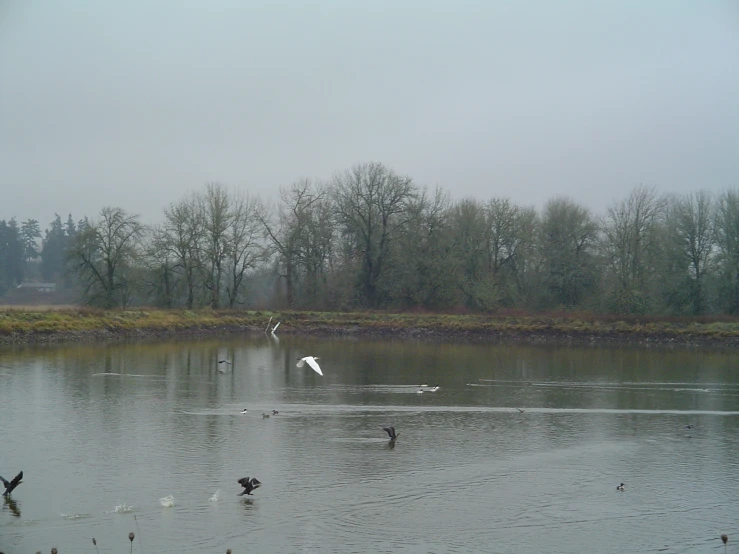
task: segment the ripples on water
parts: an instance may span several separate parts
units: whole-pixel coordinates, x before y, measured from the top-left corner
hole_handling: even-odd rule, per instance
[[[234,343],[229,352],[205,342],[63,350],[3,360],[8,369],[0,378],[0,419],[5,430],[2,472],[23,468],[26,476],[11,505],[0,511],[0,547],[7,554],[60,548],[60,552],[90,552],[90,537],[96,536],[103,552],[125,549],[128,532],[135,531],[148,551],[190,553],[255,550],[270,552],[708,552],[720,546],[719,533],[737,534],[739,486],[738,355],[639,353],[616,350],[590,351],[489,348],[436,345],[321,342],[294,345],[289,336],[276,345]],[[294,359],[305,351],[322,352],[325,377],[294,368]],[[237,478],[254,475],[264,484],[251,496],[238,497]],[[214,361],[226,355],[235,362],[227,375],[219,374]],[[400,435],[394,446],[381,428],[393,424]],[[438,392],[418,394],[417,383],[442,385]],[[626,493],[616,493],[615,485],[626,482]],[[275,408],[280,414],[262,419]]]

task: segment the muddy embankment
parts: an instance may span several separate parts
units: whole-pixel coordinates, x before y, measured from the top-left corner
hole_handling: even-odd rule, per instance
[[[568,344],[619,344],[739,347],[739,321],[717,320],[597,317],[501,316],[431,314],[290,312],[138,310],[123,310],[109,311],[82,309],[46,311],[28,311],[8,309],[0,312],[0,344],[26,344],[136,340],[158,340],[163,338],[220,336],[238,334],[263,334],[279,321],[278,335],[350,336],[357,337],[479,342],[510,342]]]

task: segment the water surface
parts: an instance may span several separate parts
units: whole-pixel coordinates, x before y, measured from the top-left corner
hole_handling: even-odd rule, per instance
[[[524,346],[295,338],[227,337],[220,340],[178,341],[150,344],[80,345],[0,350],[0,475],[9,479],[22,468],[26,478],[0,512],[0,549],[7,554],[40,551],[95,552],[91,539],[96,537],[100,552],[128,552],[128,532],[137,533],[134,551],[170,553],[236,552],[718,552],[722,531],[739,539],[739,354],[732,350]],[[249,497],[238,497],[238,478],[255,475],[264,485]],[[294,365],[297,357],[319,355],[324,377]],[[381,427],[394,424],[400,436],[393,448]],[[175,506],[163,508],[158,499],[172,494]],[[439,391],[418,393],[421,384],[440,385]],[[624,481],[626,492],[615,491]]]

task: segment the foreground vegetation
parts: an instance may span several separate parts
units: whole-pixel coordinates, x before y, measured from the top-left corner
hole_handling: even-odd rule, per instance
[[[386,336],[405,338],[442,338],[483,341],[513,340],[517,341],[583,343],[614,342],[662,344],[704,344],[739,346],[739,318],[662,318],[627,316],[597,316],[590,314],[542,314],[538,315],[506,314],[493,315],[368,312],[343,313],[298,311],[172,310],[149,309],[105,310],[87,308],[37,309],[0,309],[0,343],[48,342],[203,335],[219,333],[265,333],[269,323],[281,322],[278,334],[350,335],[371,337]]]

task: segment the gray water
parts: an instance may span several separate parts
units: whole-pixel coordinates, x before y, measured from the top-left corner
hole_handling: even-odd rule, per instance
[[[551,552],[724,552],[719,535],[728,532],[731,552],[739,545],[739,352],[720,350],[521,346],[323,339],[284,336],[278,343],[265,337],[241,337],[148,344],[80,345],[0,350],[0,474],[8,480],[22,468],[25,480],[0,510],[0,551],[7,553],[49,552],[56,545],[60,554],[94,552],[93,536],[101,553],[129,552],[128,532],[136,532],[133,552],[157,553],[292,552]],[[250,496],[239,497],[238,478],[255,476],[264,484]],[[324,376],[294,365],[297,357],[319,355]],[[400,435],[393,449],[382,427],[393,424]],[[420,383],[441,386],[437,392],[418,393]],[[158,499],[172,494],[175,506],[163,507]],[[216,362],[224,357],[234,361],[230,367]]]

